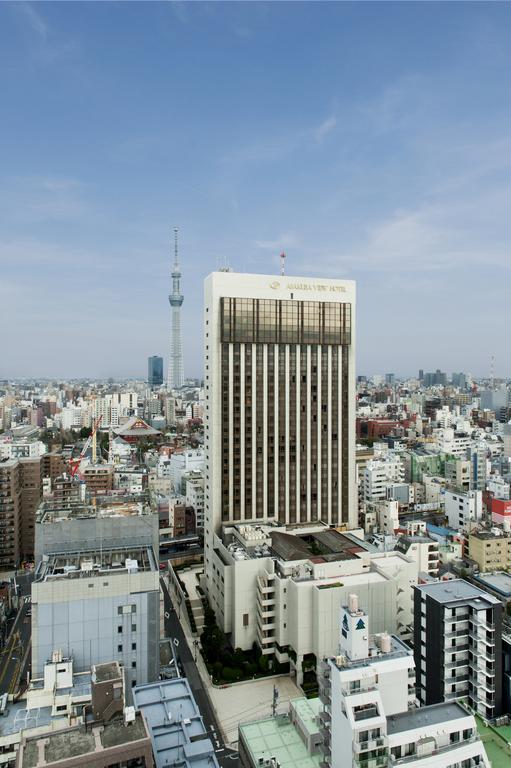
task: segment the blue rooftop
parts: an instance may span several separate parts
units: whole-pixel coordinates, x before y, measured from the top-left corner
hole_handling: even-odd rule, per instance
[[[443,537],[458,536],[459,532],[456,531],[447,527],[437,526],[428,522],[426,526],[428,533],[432,533]]]
[[[144,714],[151,737],[156,768],[161,768],[176,764],[183,768],[219,768],[212,741],[207,737],[201,715],[187,680],[182,677],[138,686],[133,689],[134,705]]]

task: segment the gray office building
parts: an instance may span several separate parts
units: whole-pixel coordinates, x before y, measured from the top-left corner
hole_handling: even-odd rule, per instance
[[[159,578],[158,565],[150,547],[101,549],[45,555],[37,569],[32,587],[32,673],[37,676],[43,675],[44,666],[56,649],[73,659],[76,671],[88,670],[92,665],[116,660],[124,665],[128,682],[132,685],[158,680],[159,671]]]
[[[159,679],[159,611],[158,516],[152,513],[145,495],[121,495],[98,497],[96,505],[73,500],[52,500],[41,505],[36,520],[36,569],[32,592],[32,675],[42,675],[45,664],[56,650],[72,658],[77,671],[87,670],[93,665],[117,660],[125,667],[128,684],[147,683]]]

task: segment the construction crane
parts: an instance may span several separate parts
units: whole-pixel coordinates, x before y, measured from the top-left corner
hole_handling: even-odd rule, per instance
[[[96,434],[104,415],[100,415],[94,423],[91,434],[87,439],[77,459],[69,459],[71,477],[75,477],[85,455],[92,443],[93,447],[93,463],[96,463]]]

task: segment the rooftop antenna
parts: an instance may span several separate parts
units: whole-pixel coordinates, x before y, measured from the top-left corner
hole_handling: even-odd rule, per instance
[[[174,226],[174,263],[175,267],[178,267],[178,228]]]
[[[493,353],[490,358],[490,388],[494,390],[495,376],[495,357]]]
[[[285,263],[286,255],[283,251],[280,255],[280,274],[282,278],[285,274]]]

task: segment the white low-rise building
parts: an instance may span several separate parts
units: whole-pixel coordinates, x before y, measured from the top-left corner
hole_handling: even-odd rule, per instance
[[[448,520],[449,527],[463,533],[467,533],[480,524],[483,515],[482,492],[478,490],[468,491],[464,493],[456,491],[446,490],[444,495],[445,503],[445,513]]]
[[[405,467],[399,456],[389,453],[383,457],[367,462],[363,475],[363,497],[365,501],[376,501],[385,499],[387,496],[387,488],[394,483],[403,483],[405,478]]]
[[[202,472],[191,472],[184,476],[185,488],[185,501],[187,506],[193,507],[195,513],[196,529],[204,529],[204,478]]]
[[[224,528],[223,538],[214,537],[212,577],[209,584],[210,602],[222,630],[228,635],[233,647],[250,649],[255,640],[265,654],[274,654],[279,661],[292,660],[300,682],[303,658],[312,654],[317,658],[334,653],[338,642],[338,626],[340,605],[354,589],[370,607],[375,627],[381,631],[387,628],[406,637],[411,637],[413,621],[413,586],[418,583],[419,566],[417,562],[398,552],[380,552],[351,533],[341,533],[322,525],[289,528],[264,525],[237,525]]]
[[[323,765],[333,768],[363,767],[386,768],[403,764],[420,768],[451,768],[455,766],[482,766],[490,768],[490,763],[478,734],[474,717],[457,702],[442,703],[417,709],[415,705],[415,676],[414,661],[410,650],[397,638],[386,633],[370,635],[369,630],[369,615],[358,608],[358,596],[352,593],[346,606],[341,609],[339,655],[323,660],[319,666],[321,714],[324,760]]]
[[[9,437],[0,441],[0,459],[38,458],[47,452],[47,446],[41,440],[13,440]]]
[[[177,452],[172,454],[169,459],[165,458],[160,459],[157,470],[160,477],[170,477],[173,490],[177,493],[184,493],[183,480],[183,476],[190,472],[204,472],[204,452],[200,449],[188,449],[181,452]]]

